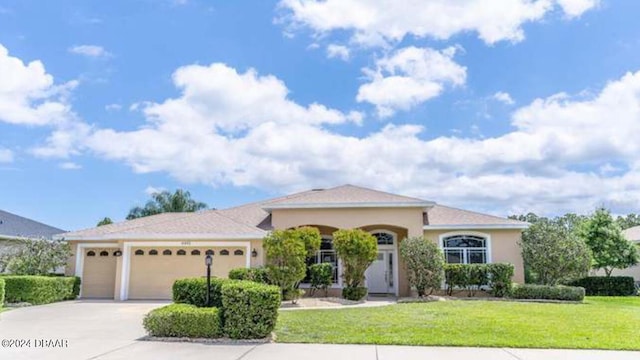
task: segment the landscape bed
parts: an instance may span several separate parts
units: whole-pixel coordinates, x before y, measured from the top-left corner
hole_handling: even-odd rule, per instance
[[[640,297],[587,297],[583,304],[559,304],[479,301],[454,301],[402,304],[373,308],[364,308],[287,311],[281,311],[275,332],[277,342],[292,343],[376,344],[393,345],[470,346],[495,347],[597,349],[640,350],[640,339],[638,335],[640,320]]]

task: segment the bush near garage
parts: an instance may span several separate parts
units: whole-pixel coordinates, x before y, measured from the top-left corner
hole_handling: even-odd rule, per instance
[[[625,276],[597,277],[587,277],[568,283],[572,286],[579,286],[585,288],[586,294],[588,296],[630,296],[636,294],[635,282],[633,277]]]
[[[208,308],[198,307],[188,304],[171,304],[151,311],[143,318],[143,326],[151,336],[162,337],[179,337],[202,338],[217,338],[222,336],[222,324],[221,313],[218,308]]]
[[[5,301],[8,303],[18,303],[23,302],[35,305],[44,304],[65,300],[75,299],[79,292],[79,287],[80,279],[77,277],[60,277],[40,276],[18,275],[1,276],[5,283]]]
[[[516,299],[530,299],[551,300],[574,301],[583,301],[585,294],[585,289],[581,287],[566,286],[558,285],[554,286],[546,285],[535,285],[525,284],[523,285],[516,285],[513,291],[512,297]]]
[[[207,307],[206,300],[207,286],[207,282],[206,278],[184,278],[175,281],[172,288],[172,298],[175,303],[184,303],[193,305],[197,307]],[[222,301],[221,288],[223,284],[230,280],[212,277],[211,282],[210,307],[221,307]]]
[[[236,280],[244,280],[251,281],[259,283],[267,284],[271,284],[268,270],[265,268],[236,268],[229,271],[228,275],[229,279]]]
[[[275,327],[279,309],[281,302],[281,289],[276,286],[268,285],[247,281],[230,281],[222,285],[222,306],[224,329],[225,336],[235,339],[248,339],[263,338],[269,335]]]
[[[0,309],[4,303],[5,295],[5,284],[4,280],[0,278]]]

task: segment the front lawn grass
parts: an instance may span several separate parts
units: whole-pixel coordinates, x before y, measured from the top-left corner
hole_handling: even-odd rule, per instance
[[[380,307],[340,309],[280,311],[276,330],[277,342],[294,343],[313,343],[460,346],[542,348],[609,349],[640,350],[640,297],[587,297],[584,304],[557,304],[489,301],[455,301],[401,304]]]

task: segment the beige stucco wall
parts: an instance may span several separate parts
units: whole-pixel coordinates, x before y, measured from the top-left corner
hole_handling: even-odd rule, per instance
[[[524,269],[520,246],[518,244],[521,239],[521,230],[476,230],[471,229],[467,230],[424,230],[424,236],[439,245],[439,237],[444,234],[449,233],[478,233],[490,236],[491,258],[491,262],[496,263],[502,262],[514,264],[515,270],[513,281],[517,283],[524,283]]]

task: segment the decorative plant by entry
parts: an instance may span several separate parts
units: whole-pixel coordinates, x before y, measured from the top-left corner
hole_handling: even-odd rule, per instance
[[[419,297],[429,294],[435,289],[440,288],[444,274],[444,257],[442,252],[437,245],[433,242],[420,236],[421,237],[411,237],[404,240],[400,243],[400,253],[406,265],[408,280],[411,286],[415,287]]]
[[[352,300],[359,300],[366,296],[366,288],[364,288],[365,271],[377,257],[377,239],[369,233],[360,229],[342,229],[333,233],[333,243],[338,257],[342,260],[344,285],[343,292],[343,297]]]

